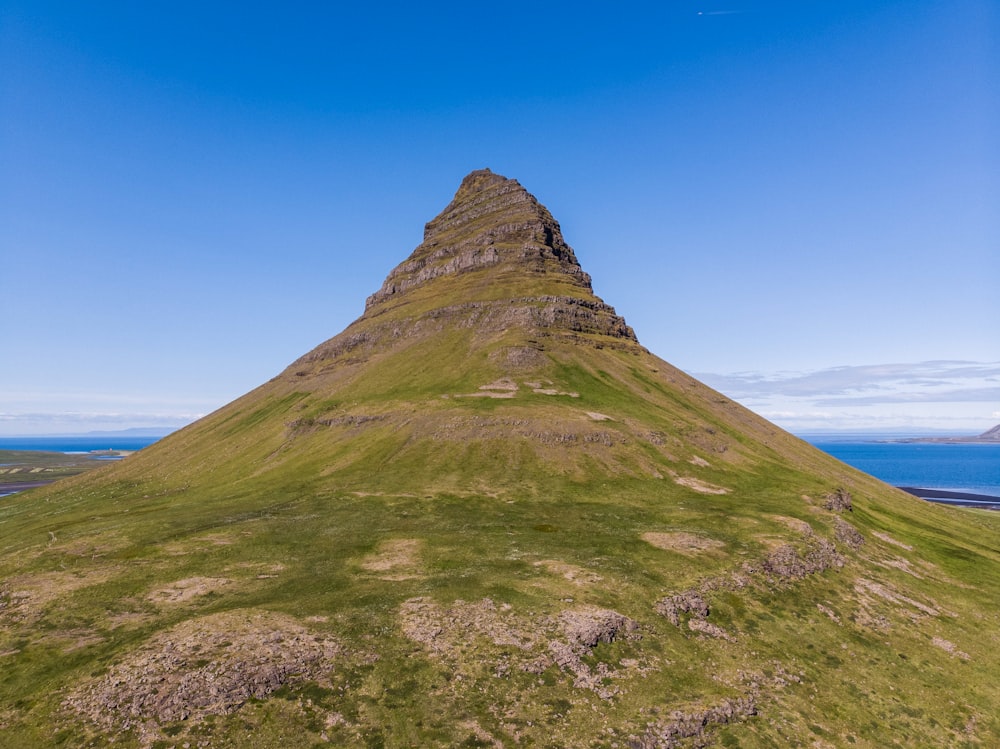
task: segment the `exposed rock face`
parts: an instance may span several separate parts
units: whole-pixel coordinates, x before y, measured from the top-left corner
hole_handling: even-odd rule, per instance
[[[832,544],[824,539],[818,539],[804,555],[800,554],[797,548],[790,544],[783,544],[768,555],[764,560],[763,567],[766,572],[778,578],[793,579],[801,579],[809,575],[816,574],[831,568],[841,568],[845,561]]]
[[[703,747],[708,745],[705,741],[714,727],[735,722],[757,714],[757,695],[755,691],[743,696],[726,699],[711,707],[686,711],[674,711],[667,719],[649,726],[643,736],[631,738],[628,743],[629,749],[673,749],[682,745]],[[692,739],[697,743],[691,744],[682,743]]]
[[[657,612],[668,619],[674,626],[679,626],[681,613],[690,613],[701,618],[709,615],[709,607],[700,593],[694,589],[683,593],[667,597],[658,602],[656,606]]]
[[[853,502],[851,494],[843,488],[839,488],[826,496],[824,504],[825,508],[834,512],[853,511]]]
[[[471,329],[482,335],[518,329],[540,337],[552,334],[605,337],[604,346],[635,346],[638,342],[634,332],[616,311],[593,294],[590,277],[581,267],[571,247],[564,241],[559,224],[547,209],[518,183],[485,169],[472,172],[463,181],[450,204],[425,227],[424,240],[407,259],[390,272],[379,290],[367,298],[364,315],[339,335],[300,358],[292,367],[300,367],[323,360],[365,355],[395,341],[457,329]],[[545,278],[548,287],[563,293],[523,296],[534,280]]]
[[[837,517],[834,522],[835,536],[838,541],[845,544],[855,550],[861,547],[864,543],[864,537],[850,524]]]
[[[573,677],[574,688],[590,690],[602,699],[608,700],[618,693],[617,687],[610,685],[610,680],[624,678],[638,664],[622,662],[617,668],[601,661],[593,669],[583,658],[600,645],[617,641],[641,639],[638,622],[613,610],[589,606],[566,609],[556,617],[526,615],[514,611],[510,604],[496,605],[490,598],[474,603],[458,601],[446,609],[428,599],[421,597],[407,600],[401,608],[402,629],[407,637],[421,644],[436,656],[461,668],[458,658],[478,636],[508,650],[494,664],[493,673],[498,678],[503,678],[515,665],[526,673],[540,674],[552,666]],[[523,651],[523,657],[518,657],[517,651]]]
[[[88,681],[66,698],[65,705],[111,731],[147,725],[143,730],[156,732],[156,724],[232,713],[250,699],[263,699],[285,684],[321,678],[342,650],[332,638],[311,631],[292,618],[281,614],[237,611],[189,620],[157,635],[100,679]]]
[[[591,292],[591,278],[581,268],[572,249],[564,241],[558,224],[547,209],[543,206],[515,180],[508,179],[485,169],[472,172],[465,178],[451,203],[434,219],[425,225],[424,240],[409,257],[389,274],[379,291],[367,299],[366,310],[436,278],[501,265],[514,265],[538,272],[557,270],[567,275],[575,285]]]

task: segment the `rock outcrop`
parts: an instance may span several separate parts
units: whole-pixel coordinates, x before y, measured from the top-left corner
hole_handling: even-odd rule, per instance
[[[484,169],[472,172],[465,178],[451,203],[434,219],[426,224],[423,241],[408,258],[391,272],[379,290],[367,299],[366,311],[395,298],[438,277],[512,264],[538,272],[560,271],[575,285],[588,292],[592,292],[590,276],[582,270],[573,251],[563,239],[560,227],[549,211],[517,182]]]
[[[364,315],[336,337],[324,343],[291,365],[296,370],[323,360],[363,357],[393,342],[455,329],[475,330],[479,336],[519,329],[538,339],[557,334],[592,343],[595,337],[607,347],[639,347],[634,331],[616,311],[593,293],[590,276],[582,269],[572,248],[564,241],[559,224],[542,204],[516,181],[482,169],[467,175],[450,204],[425,227],[424,241],[388,275],[379,290],[367,298]],[[546,278],[546,287],[563,292],[525,295],[526,280]]]

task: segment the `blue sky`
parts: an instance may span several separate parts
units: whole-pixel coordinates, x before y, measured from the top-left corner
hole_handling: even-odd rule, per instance
[[[424,223],[445,207],[465,173],[483,166],[518,180],[552,210],[602,298],[623,314],[649,349],[791,429],[932,428],[979,432],[1000,421],[1000,10],[993,1],[809,2],[467,3],[0,2],[0,435],[186,423],[261,383],[362,314],[364,299],[420,241]]]

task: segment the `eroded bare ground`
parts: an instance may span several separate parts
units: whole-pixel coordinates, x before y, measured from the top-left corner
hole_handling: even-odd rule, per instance
[[[641,535],[642,540],[657,548],[684,553],[700,552],[723,548],[726,543],[708,536],[684,532],[648,532]]]
[[[554,665],[574,678],[573,687],[590,690],[603,699],[611,699],[619,689],[608,681],[634,676],[652,664],[621,660],[615,667],[601,661],[593,669],[582,659],[599,644],[641,637],[639,623],[613,610],[590,606],[568,608],[553,616],[516,612],[510,604],[498,604],[487,598],[477,602],[456,601],[448,608],[423,596],[405,601],[399,612],[402,631],[410,639],[423,645],[433,657],[452,662],[482,639],[500,648],[492,658],[491,665],[495,676],[503,677],[513,669],[539,674]]]
[[[542,567],[551,574],[560,576],[577,586],[585,586],[594,585],[605,579],[600,575],[594,572],[578,566],[557,560],[548,559],[533,563],[536,566]]]
[[[30,624],[40,618],[46,608],[72,592],[108,581],[118,573],[113,566],[99,566],[80,571],[60,571],[29,573],[10,577],[0,583],[0,624]]]
[[[343,649],[332,637],[311,630],[289,616],[272,612],[242,610],[191,619],[153,637],[100,678],[84,683],[66,698],[64,707],[112,733],[135,728],[145,744],[160,736],[158,724],[232,713],[251,698],[264,699],[283,685],[308,680],[323,681]]]
[[[176,581],[164,587],[156,589],[149,594],[148,598],[151,602],[159,604],[174,604],[183,603],[219,590],[231,584],[232,580],[227,578],[193,577]]]
[[[163,738],[160,725],[229,714],[251,699],[264,699],[284,685],[310,681],[327,684],[344,657],[343,645],[310,627],[324,625],[326,616],[301,621],[287,615],[256,610],[239,610],[188,620],[152,637],[104,674],[81,685],[63,702],[68,712],[112,733],[134,730],[145,746]],[[398,632],[422,648],[425,656],[459,675],[455,689],[480,679],[503,679],[518,673],[542,680],[545,671],[560,673],[583,696],[615,702],[633,680],[671,665],[669,660],[638,644],[622,650],[596,650],[614,642],[640,640],[654,631],[619,611],[565,600],[543,615],[489,599],[443,603],[420,596],[408,599],[397,609]],[[753,647],[754,635],[712,620],[712,600],[720,593],[754,596],[753,589],[785,589],[817,574],[846,567],[851,553],[878,556],[887,568],[918,577],[914,569],[928,570],[919,560],[892,556],[877,540],[898,549],[907,548],[880,533],[871,544],[839,513],[827,517],[837,543],[824,539],[806,522],[782,516],[771,518],[798,532],[798,542],[771,545],[761,558],[650,603],[648,614],[658,613],[703,647],[724,648],[731,653]],[[697,704],[648,708],[653,719],[633,725],[628,739],[635,748],[702,745],[719,725],[742,720],[768,707],[777,690],[798,679],[776,663],[766,676],[725,680],[731,696]],[[859,627],[889,633],[901,619],[922,627],[928,644],[964,661],[971,658],[959,646],[936,635],[934,622],[950,614],[936,603],[892,582],[868,576],[853,577],[851,593],[843,599],[816,604],[816,612],[841,627]],[[85,575],[55,572],[9,578],[0,597],[0,617],[21,625],[61,594],[101,581],[106,575],[99,570]],[[421,573],[421,540],[388,539],[357,563],[364,572],[388,579],[404,579]],[[145,593],[135,603],[164,612],[204,594],[239,587],[239,582],[224,577],[186,578]],[[640,537],[655,547],[688,554],[700,554],[724,548],[724,542],[699,533],[650,531]],[[520,733],[502,717],[530,697],[516,697],[495,707],[501,739],[478,723],[467,728],[481,743],[497,746]],[[608,585],[597,573],[559,560],[545,559],[534,564],[579,586]],[[89,629],[50,633],[49,641],[68,652],[98,641],[100,636]],[[282,565],[228,566],[225,574],[269,577],[281,573]],[[134,614],[147,622],[149,613]]]
[[[382,543],[374,553],[362,558],[360,567],[367,572],[376,574],[381,579],[392,581],[398,581],[416,578],[422,576],[422,569],[420,565],[420,551],[424,543],[418,539],[392,539]]]
[[[684,476],[678,476],[674,475],[673,479],[676,484],[689,488],[699,493],[715,495],[723,495],[729,493],[729,489],[717,486],[697,478]]]

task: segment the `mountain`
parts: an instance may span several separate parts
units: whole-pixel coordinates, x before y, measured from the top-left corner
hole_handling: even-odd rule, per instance
[[[482,169],[466,176],[448,207],[425,227],[424,240],[367,301],[363,316],[252,392],[122,462],[7,499],[0,506],[0,726],[6,746],[273,747],[536,746],[559,747],[986,746],[1000,743],[1000,517],[925,503],[861,473],[793,437],[649,353],[614,309],[598,298],[552,215],[518,183]]]
[[[1000,442],[1000,424],[978,435],[974,436],[929,437],[900,439],[894,441],[907,442],[953,443],[974,443],[976,444]]]
[[[985,441],[1000,441],[1000,424],[998,424],[980,435],[979,434],[979,439]]]

